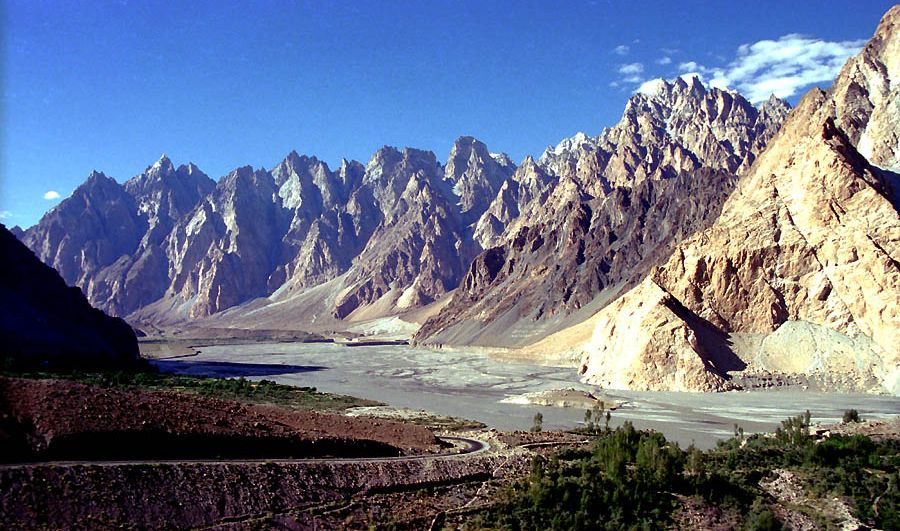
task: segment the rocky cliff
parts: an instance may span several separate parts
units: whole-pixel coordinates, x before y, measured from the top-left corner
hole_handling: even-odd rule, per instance
[[[191,164],[177,168],[165,157],[123,186],[98,172],[20,238],[43,260],[105,310],[145,323],[194,323],[239,327],[344,329],[377,318],[402,316],[404,332],[421,325],[414,340],[431,345],[510,347],[533,355],[575,358],[585,380],[605,386],[639,389],[718,390],[731,388],[734,371],[846,376],[848,388],[900,393],[900,217],[900,88],[899,7],[889,11],[863,52],[849,61],[828,91],[810,91],[794,110],[774,96],[756,108],[736,92],[705,87],[696,76],[647,84],[629,100],[619,122],[595,137],[578,133],[517,166],[472,137],[459,137],[443,165],[431,151],[383,147],[365,164],[344,160],[336,170],[314,157],[291,153],[271,170],[241,167],[215,183]]]
[[[317,158],[292,152],[271,170],[240,167],[215,183],[193,164],[177,167],[165,156],[123,186],[98,172],[21,238],[100,308],[146,326],[184,325],[202,320],[221,326],[284,328],[310,327],[343,328],[342,321],[359,321],[429,309],[413,319],[424,319],[438,311],[456,291],[446,311],[419,334],[435,342],[520,345],[541,337],[596,307],[598,296],[611,300],[671,251],[676,242],[711,223],[734,184],[733,174],[748,164],[780,124],[787,106],[774,98],[757,110],[738,94],[705,88],[698,80],[660,82],[652,93],[634,95],[618,125],[596,137],[577,135],[548,150],[538,161],[528,156],[519,167],[473,137],[456,139],[443,166],[431,152],[383,147],[365,165],[344,159],[336,171]],[[515,334],[498,333],[513,324]]]
[[[677,359],[693,358],[694,367],[705,367],[710,376],[693,387],[702,390],[720,388],[723,374],[710,353],[716,350],[738,355],[751,368],[806,374],[846,374],[851,387],[900,393],[900,222],[896,192],[897,133],[900,129],[900,114],[897,109],[900,61],[900,6],[887,12],[872,39],[858,56],[849,60],[829,91],[813,90],[805,96],[723,206],[720,218],[710,227],[679,244],[669,259],[621,298],[579,326],[592,328],[591,338],[573,348],[582,355],[581,371],[587,381],[636,388],[671,388],[657,367],[660,360],[672,360],[674,345]],[[645,369],[621,381],[622,371],[609,369],[620,362],[625,344],[628,357],[642,359]],[[641,317],[619,327],[622,314]],[[701,334],[697,326],[717,332]],[[683,312],[667,311],[674,306]]]
[[[438,315],[426,322],[416,336],[430,344],[501,346],[513,347],[527,345],[554,328],[563,327],[581,311],[587,311],[598,304],[598,299],[612,300],[670,254],[675,244],[696,231],[707,227],[718,217],[721,206],[736,183],[736,177],[728,173],[704,169],[670,179],[643,181],[632,188],[616,187],[602,197],[591,198],[570,181],[568,196],[556,209],[557,218],[547,223],[522,226],[510,242],[490,249],[475,258],[449,304]]]
[[[773,96],[758,109],[737,93],[705,87],[696,77],[671,81],[657,80],[650,91],[632,96],[619,123],[595,138],[580,133],[546,150],[538,162],[528,157],[512,176],[508,177],[474,227],[474,238],[486,251],[474,260],[466,277],[445,308],[423,325],[415,338],[421,343],[520,347],[585,318],[639,281],[652,267],[666,258],[679,241],[716,220],[740,173],[745,171],[782,123],[790,107]]]
[[[270,171],[246,167],[236,169],[216,183],[192,164],[176,168],[165,156],[123,185],[95,171],[79,189],[19,237],[72,285],[79,286],[93,303],[110,312],[143,324],[162,325],[195,321],[253,301],[258,306],[305,296],[309,290],[329,283],[334,287],[329,296],[315,304],[315,310],[331,319],[344,319],[357,310],[376,307],[365,315],[386,315],[429,304],[457,286],[473,256],[480,251],[469,226],[482,214],[488,201],[516,168],[505,155],[492,155],[484,144],[468,136],[454,142],[446,169],[431,152],[386,147],[375,153],[367,165],[345,160],[335,172],[323,161],[293,152]],[[292,328],[303,325],[283,315],[277,326]]]
[[[4,226],[0,225],[0,250],[4,259],[0,262],[0,303],[4,307],[0,319],[0,335],[3,339],[3,357],[27,367],[124,367],[138,359],[138,349],[135,334],[128,324],[120,319],[110,317],[92,307],[78,288],[69,287],[56,271],[44,264]]]

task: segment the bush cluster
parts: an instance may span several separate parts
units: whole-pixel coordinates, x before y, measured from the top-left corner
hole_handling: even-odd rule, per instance
[[[744,439],[742,430],[734,437],[705,452],[692,447],[683,450],[656,432],[638,431],[627,421],[622,427],[601,433],[590,451],[563,451],[549,459],[535,458],[529,475],[504,491],[498,504],[477,517],[473,527],[520,530],[529,529],[656,529],[670,526],[679,497],[694,497],[737,516],[745,529],[777,529],[781,527],[772,508],[774,502],[760,486],[760,481],[777,469],[789,469],[798,473],[812,496],[827,497],[840,496],[850,502],[856,516],[869,526],[887,529],[900,529],[900,475],[900,441],[876,442],[864,436],[833,436],[820,442],[810,435],[810,413],[784,420],[774,436],[752,435]],[[829,515],[815,514],[812,508],[803,508],[827,525]]]

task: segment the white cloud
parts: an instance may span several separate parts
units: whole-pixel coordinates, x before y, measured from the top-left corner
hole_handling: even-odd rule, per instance
[[[643,72],[644,68],[643,64],[638,62],[634,62],[636,63],[631,63],[620,65],[618,72],[622,74],[639,74]]]
[[[666,65],[671,64],[672,60],[669,56],[664,56],[656,60],[656,63],[660,65]]]
[[[776,40],[762,40],[752,44],[745,44],[738,47],[735,58],[725,67],[708,67],[693,61],[682,62],[678,66],[680,72],[697,74],[708,80],[710,86],[721,88],[735,88],[753,103],[761,102],[773,94],[781,98],[793,96],[815,84],[830,84],[848,58],[856,54],[865,45],[865,40],[838,41],[828,41],[798,34],[788,34]]]
[[[50,190],[45,193],[44,192],[43,198],[46,200],[53,200],[58,199],[61,197],[59,193],[54,190]]]
[[[615,54],[623,56],[628,54],[631,48],[627,45],[622,44],[622,45],[617,46],[612,50]]]
[[[0,220],[3,220],[8,219],[14,217],[14,214],[10,211],[6,210],[2,210],[1,212],[0,210]]]
[[[617,70],[618,73],[623,74],[623,76],[619,81],[622,83],[639,83],[643,81],[642,73],[644,70],[644,65],[639,62],[635,62],[635,63],[621,64]]]

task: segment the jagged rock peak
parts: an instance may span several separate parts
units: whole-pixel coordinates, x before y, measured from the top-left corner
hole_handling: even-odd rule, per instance
[[[719,97],[724,94],[738,100],[741,104],[746,103],[759,110],[765,108],[785,110],[789,111],[791,107],[789,103],[773,94],[758,106],[754,106],[736,90],[715,86],[707,86],[700,77],[694,74],[688,74],[669,80],[658,78],[645,82],[627,102],[626,109],[640,104],[645,98],[670,103],[677,99],[684,98],[702,99],[708,95]]]
[[[779,109],[789,111],[791,108],[790,104],[784,100],[777,97],[773,92],[766,101],[761,104],[760,109],[766,108],[775,109]]]
[[[174,166],[172,162],[164,152],[159,159],[153,164],[147,168],[146,172],[155,171],[161,171],[166,173],[170,173],[174,172]]]
[[[182,209],[189,209],[198,198],[197,195],[204,195],[213,189],[215,182],[192,162],[176,167],[165,153],[158,160],[149,166],[141,173],[126,181],[124,185],[125,189],[139,201],[159,201],[161,196],[168,195],[177,189],[180,195],[185,193],[182,189],[192,189],[195,191],[187,193],[188,198],[182,198],[180,202]],[[158,196],[154,198],[148,197],[152,195]]]
[[[847,61],[836,81],[828,91],[834,103],[835,122],[857,149],[870,163],[893,172],[900,172],[900,70],[900,6],[894,6],[883,17],[874,35],[857,56]]]
[[[18,239],[21,240],[25,233],[25,231],[18,225],[14,225],[9,229],[12,234]]]
[[[268,175],[270,174],[263,169],[255,170],[252,166],[246,165],[234,169],[230,172],[220,181],[219,186],[221,188],[223,184],[227,184],[243,182],[247,182],[252,183],[257,181],[262,175]]]
[[[429,151],[406,147],[401,151],[392,146],[384,146],[375,152],[365,168],[364,182],[376,188],[376,197],[382,200],[386,198],[379,190],[384,191],[390,189],[397,193],[401,192],[409,177],[417,171],[421,171],[431,179],[442,179],[443,171],[434,153]]]
[[[300,155],[296,150],[292,150],[283,160],[283,164],[289,165],[291,167],[298,167],[302,165],[306,165],[311,166],[321,164],[327,167],[327,163],[319,160],[316,156]]]
[[[206,174],[194,163],[189,161],[186,165],[180,165],[177,170],[177,173],[182,173],[188,175],[200,174],[206,177]]]
[[[516,165],[508,154],[504,152],[494,153],[488,153],[497,163],[506,168],[510,168],[514,171],[516,169]]]
[[[116,188],[123,187],[118,182],[101,171],[92,170],[84,182],[73,191],[72,197],[88,194],[87,195],[100,191],[107,191]]]
[[[366,166],[367,169],[379,165],[395,163],[402,161],[410,162],[415,161],[429,164],[436,163],[437,159],[433,152],[410,147],[405,147],[401,150],[394,146],[385,145],[375,152]]]
[[[758,109],[737,92],[706,87],[696,75],[670,80],[658,79],[647,82],[629,99],[619,122],[595,138],[580,132],[545,150],[538,162],[551,174],[568,177],[582,185],[589,194],[599,196],[607,194],[612,186],[631,186],[645,179],[669,178],[704,167],[738,173],[746,171],[787,116],[789,105],[781,100],[771,100]]]
[[[786,117],[790,106],[782,100],[772,99],[758,108],[736,91],[705,86],[698,76],[687,76],[668,81],[660,79],[646,83],[629,100],[620,123],[600,136],[599,143],[602,148],[618,157],[624,146],[643,146],[661,150],[645,161],[623,161],[626,168],[641,163],[650,174],[660,170],[665,176],[682,171],[691,171],[702,165],[741,174],[747,170]]]
[[[634,95],[642,95],[648,97],[670,97],[675,93],[685,95],[693,94],[696,97],[702,97],[713,89],[706,86],[700,78],[696,75],[684,75],[668,80],[661,78],[657,78],[646,82],[639,87]]]
[[[85,184],[91,183],[100,181],[111,180],[115,181],[110,177],[106,176],[103,172],[93,169],[86,179]]]
[[[503,183],[514,171],[514,166],[510,164],[503,165],[492,156],[484,143],[470,136],[462,136],[455,141],[451,149],[444,172],[445,180],[453,186],[453,192],[459,199],[459,204],[466,224],[476,221],[485,211]]]
[[[597,143],[596,139],[589,136],[583,132],[580,131],[571,137],[566,138],[561,141],[555,146],[548,146],[541,157],[542,161],[554,155],[559,155],[579,149],[586,148],[595,148]]]

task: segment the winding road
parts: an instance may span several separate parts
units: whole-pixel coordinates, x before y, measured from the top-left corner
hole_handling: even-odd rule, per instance
[[[466,446],[460,451],[435,454],[427,454],[391,457],[371,457],[349,458],[344,457],[326,458],[291,458],[283,459],[279,458],[261,459],[178,459],[148,460],[120,460],[100,461],[96,460],[48,461],[0,464],[0,468],[14,468],[36,466],[113,466],[134,465],[187,464],[221,465],[230,464],[299,464],[322,463],[361,463],[404,461],[422,461],[467,458],[490,450],[490,444],[482,440],[471,438],[451,436],[437,436],[438,440],[452,444],[457,448],[460,442]]]

